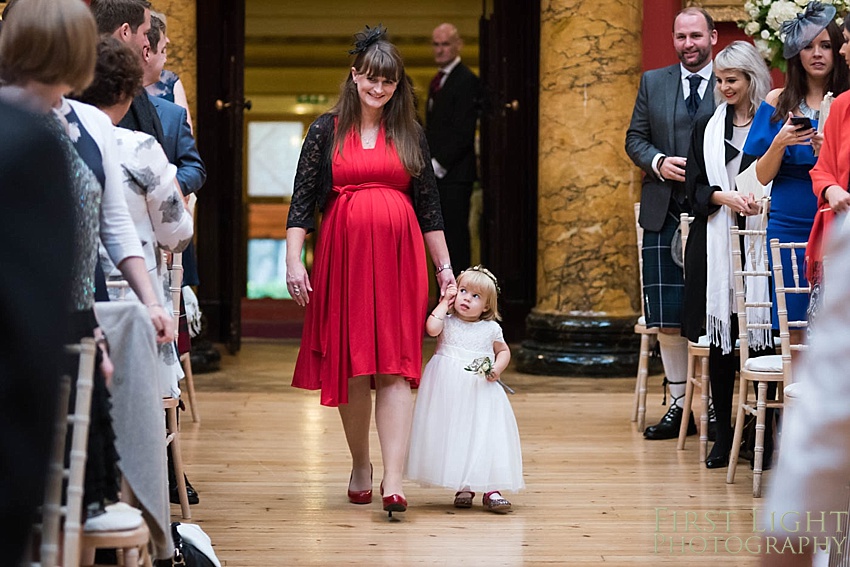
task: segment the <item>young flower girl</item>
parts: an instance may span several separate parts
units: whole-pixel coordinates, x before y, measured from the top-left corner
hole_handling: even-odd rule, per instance
[[[429,335],[439,337],[436,352],[424,370],[416,401],[406,473],[407,477],[423,484],[456,489],[454,507],[471,508],[476,491],[483,492],[483,509],[498,513],[507,513],[512,504],[501,495],[500,490],[515,491],[524,487],[520,441],[515,417],[499,378],[510,362],[510,351],[497,321],[501,319],[497,306],[498,284],[494,275],[483,266],[474,266],[459,274],[456,286],[449,286],[444,297],[427,319],[426,330]]]

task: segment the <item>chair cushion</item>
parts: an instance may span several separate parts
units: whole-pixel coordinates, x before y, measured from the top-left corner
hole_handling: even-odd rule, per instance
[[[781,372],[783,371],[781,355],[767,355],[754,358],[749,358],[745,363],[744,368],[751,371],[770,372]]]

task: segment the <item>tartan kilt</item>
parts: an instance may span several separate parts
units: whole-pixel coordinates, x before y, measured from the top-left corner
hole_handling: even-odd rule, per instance
[[[642,255],[643,259],[643,293],[644,309],[647,327],[681,328],[684,297],[684,282],[683,269],[674,263],[671,254],[671,241],[680,223],[669,213],[660,232],[644,231]]]

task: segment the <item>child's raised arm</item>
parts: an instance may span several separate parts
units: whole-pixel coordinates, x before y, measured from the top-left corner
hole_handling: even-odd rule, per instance
[[[439,303],[429,315],[426,321],[426,331],[429,336],[436,337],[442,332],[444,325],[444,319],[457,294],[457,285],[451,284],[446,288],[446,292]]]
[[[488,381],[496,381],[500,379],[500,375],[508,366],[510,362],[511,356],[510,350],[507,344],[499,341],[494,341],[493,349],[494,347],[495,360],[492,368],[490,372],[487,376]]]

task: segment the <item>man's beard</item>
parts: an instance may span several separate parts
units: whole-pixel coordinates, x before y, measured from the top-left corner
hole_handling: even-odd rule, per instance
[[[708,49],[704,50],[698,50],[699,57],[697,61],[693,64],[688,64],[686,60],[685,53],[681,52],[677,53],[678,57],[680,61],[685,67],[689,67],[697,69],[702,68],[709,59],[711,55],[711,51],[709,47]]]

